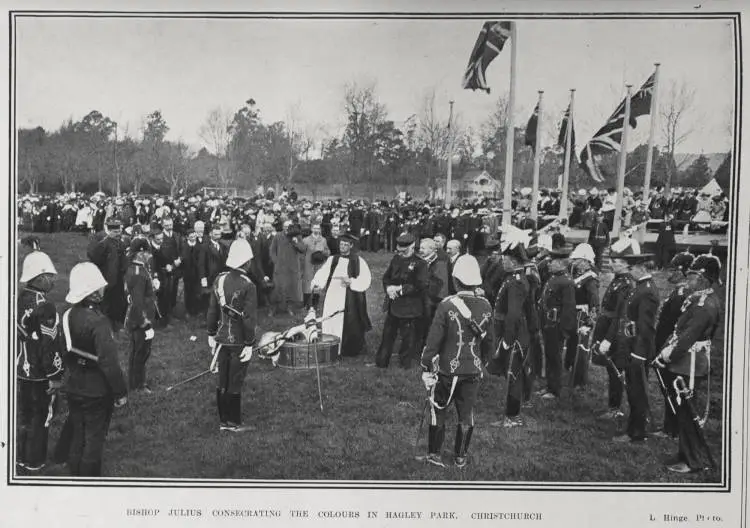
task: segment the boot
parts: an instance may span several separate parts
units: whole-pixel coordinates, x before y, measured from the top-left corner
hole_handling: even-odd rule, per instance
[[[221,389],[216,389],[217,407],[220,420],[220,428],[226,427],[227,423],[227,417],[225,396]]]
[[[428,455],[417,456],[417,460],[422,461],[441,467],[445,467],[440,455],[445,433],[445,426],[438,426],[430,425],[428,429]]]
[[[467,454],[473,430],[473,426],[458,424],[456,430],[456,435],[454,449],[454,456],[455,465],[460,468],[465,467],[467,463]]]
[[[309,293],[304,293],[303,295],[303,299],[304,309],[307,310],[310,308],[311,294]]]
[[[226,394],[227,404],[227,425],[221,429],[233,432],[246,432],[255,430],[254,426],[246,425],[242,425],[241,408],[241,394]]]
[[[316,309],[317,310],[319,304],[320,298],[320,294],[316,293],[313,293],[311,299],[312,307]]]

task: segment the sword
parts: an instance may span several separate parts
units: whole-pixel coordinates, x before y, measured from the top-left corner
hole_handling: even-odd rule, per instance
[[[51,422],[54,415],[54,406],[57,398],[57,394],[53,394],[50,399],[50,402],[48,406],[48,413],[45,422],[44,427],[49,428]]]
[[[216,363],[217,365],[218,354],[222,346],[217,344],[214,349],[212,360],[210,367],[206,370],[201,372],[200,373],[180,382],[172,386],[166,388],[167,393],[168,392],[179,386],[183,385],[200,378],[205,375],[209,373],[215,373],[218,371]]]
[[[716,465],[704,435],[701,423],[701,419],[696,412],[692,402],[694,392],[687,387],[682,376],[678,376],[675,380],[673,385],[678,399],[678,405],[685,404],[694,425],[695,433],[699,442],[704,449],[713,469]],[[679,403],[681,398],[684,403]]]

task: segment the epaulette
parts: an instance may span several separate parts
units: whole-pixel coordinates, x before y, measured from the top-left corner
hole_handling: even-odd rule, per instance
[[[592,270],[588,270],[573,281],[578,285],[588,278],[597,278],[597,274]]]

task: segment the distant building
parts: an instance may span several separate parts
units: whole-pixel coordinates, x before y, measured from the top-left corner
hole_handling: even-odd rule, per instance
[[[455,198],[463,199],[499,198],[502,193],[502,186],[500,182],[492,177],[486,170],[478,169],[469,169],[460,179],[452,182],[452,193]]]

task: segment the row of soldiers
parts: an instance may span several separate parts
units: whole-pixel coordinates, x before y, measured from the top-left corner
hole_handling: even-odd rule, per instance
[[[672,264],[677,285],[660,310],[660,298],[652,277],[648,255],[611,255],[614,278],[599,301],[599,274],[594,265],[594,252],[588,244],[581,244],[569,255],[564,251],[544,251],[530,259],[520,244],[509,244],[502,255],[495,255],[482,268],[470,254],[449,258],[454,293],[436,301],[431,313],[419,308],[420,291],[440,281],[422,259],[410,252],[411,239],[403,237],[403,250],[394,257],[383,281],[389,303],[382,344],[375,361],[385,367],[390,356],[389,342],[396,329],[408,339],[409,329],[419,323],[415,314],[428,314],[430,322],[421,357],[424,381],[428,391],[431,420],[428,433],[428,453],[419,459],[444,467],[441,450],[445,432],[445,409],[454,403],[459,416],[453,455],[459,468],[467,464],[467,450],[474,426],[473,409],[480,379],[487,374],[506,377],[504,419],[491,424],[508,428],[524,425],[520,413],[535,395],[546,401],[560,398],[564,370],[570,370],[569,384],[576,389],[587,384],[589,362],[605,367],[608,375],[608,410],[600,416],[604,419],[622,418],[622,399],[626,393],[630,411],[625,430],[612,441],[639,444],[646,440],[649,411],[647,371],[654,366],[665,398],[663,427],[652,436],[679,438],[678,455],[668,469],[682,473],[707,469],[714,465],[701,431],[694,427],[696,418],[692,404],[693,394],[708,376],[711,341],[719,323],[720,301],[714,288],[719,285],[720,261],[710,253],[695,258],[687,252],[677,255]],[[544,372],[545,386],[534,393],[534,386]],[[401,345],[400,356],[410,356],[410,347]]]

